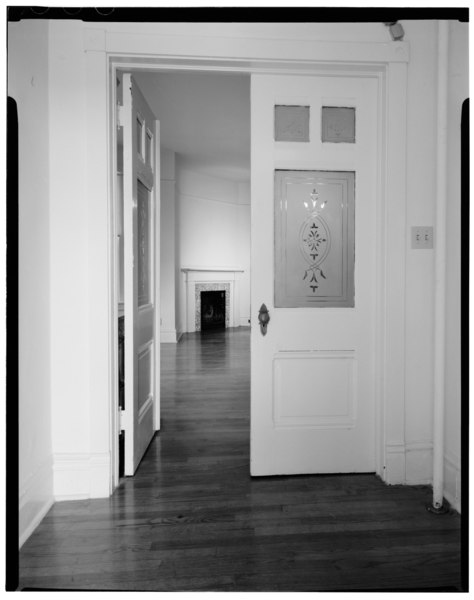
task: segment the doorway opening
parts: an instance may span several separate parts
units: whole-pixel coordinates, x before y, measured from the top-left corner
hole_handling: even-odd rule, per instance
[[[160,124],[160,239],[159,243],[160,271],[159,299],[160,317],[157,343],[177,345],[184,335],[200,331],[225,333],[228,328],[250,327],[250,75],[225,73],[131,70],[133,78]],[[125,308],[122,303],[124,298],[122,265],[119,263],[119,312]],[[120,173],[123,165],[117,160],[118,212],[122,210]],[[187,281],[189,272],[208,275],[205,279],[197,277],[196,283]],[[117,96],[120,104],[122,71],[117,70]],[[122,241],[119,241],[118,262],[123,260]],[[122,139],[119,131],[117,139],[119,157]],[[193,313],[190,318],[190,296],[193,304]]]
[[[405,255],[402,243],[384,244],[385,221],[386,210],[396,221],[402,223],[405,215],[404,204],[393,216],[390,208],[392,199],[403,193],[403,178],[396,178],[398,162],[386,162],[386,154],[379,153],[378,175],[376,185],[380,199],[375,216],[377,224],[377,262],[376,333],[375,372],[381,374],[385,365],[394,363],[388,360],[392,351],[399,357],[400,336],[387,337],[386,323],[390,321],[390,332],[394,321],[402,322],[403,312],[385,309],[384,297],[403,299],[404,289],[399,280],[390,280],[393,285],[385,286],[384,264]],[[391,62],[398,60],[390,49],[388,61],[375,65],[366,63],[366,56],[355,48],[356,58],[348,51],[348,62],[344,63],[347,74],[355,79],[372,77],[378,84],[378,122],[379,140],[382,146],[387,140],[393,155],[401,159],[404,151],[404,137],[399,129],[389,127],[390,136],[386,134],[386,125],[395,122],[396,111],[395,107],[403,105],[404,81],[403,77],[405,65],[400,69]],[[238,73],[259,77],[261,73],[267,73],[269,65],[262,57],[251,62],[230,63],[214,57],[204,59],[199,57],[168,59],[160,54],[153,54],[148,60],[138,61],[131,55],[125,54],[110,58],[110,84],[108,88],[109,95],[115,107],[115,76],[121,68],[146,70],[150,73],[174,72],[179,69],[183,72],[230,75]],[[398,482],[396,465],[393,461],[385,464],[385,443],[384,426],[388,412],[385,407],[391,376],[377,378],[377,396],[380,400],[376,407],[376,472],[386,481],[392,483]],[[340,70],[332,63],[340,61],[340,56],[333,46],[327,46],[326,63],[320,63],[317,59],[301,62],[297,60],[272,62],[272,73],[278,75],[326,75]],[[116,381],[111,384],[114,388],[110,396],[110,424],[113,466],[111,488],[116,487],[118,469],[116,459],[118,452],[115,442],[118,423]],[[272,261],[267,261],[253,270],[253,290],[254,304],[260,305],[261,296],[268,297],[267,291],[261,295],[260,282],[267,281],[268,265]],[[260,224],[263,211],[259,209],[253,209],[253,236],[260,239],[256,229]],[[390,89],[401,102],[386,104],[387,76],[390,81]],[[115,112],[111,111],[111,130],[112,150],[117,137]],[[261,183],[255,176],[252,180],[252,196],[259,199]],[[116,336],[110,336],[110,346],[116,356]],[[258,386],[252,381],[252,400],[258,396]],[[252,94],[252,110],[258,103],[258,96]],[[252,361],[252,374],[257,373],[256,366]],[[257,334],[252,333],[252,342],[254,347]],[[111,371],[115,375],[118,367],[115,363]],[[252,154],[266,157],[253,149]],[[176,330],[176,336],[182,335],[183,330]],[[111,250],[114,236],[108,241]],[[115,304],[110,313],[116,316]],[[117,325],[114,317],[115,324],[111,323],[111,332]],[[285,163],[280,163],[277,168],[285,168]],[[252,411],[258,407],[253,400]],[[253,346],[252,356],[258,355]],[[395,372],[395,364],[389,373]],[[385,185],[386,181],[392,182],[390,186]],[[115,299],[115,290],[110,296]],[[252,126],[252,140],[255,131]],[[404,303],[398,302],[397,308]],[[111,231],[115,231],[112,223]],[[403,329],[395,328],[397,332]]]

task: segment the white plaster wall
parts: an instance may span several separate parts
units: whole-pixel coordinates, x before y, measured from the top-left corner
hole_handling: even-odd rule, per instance
[[[51,423],[51,383],[50,254],[49,194],[50,190],[48,140],[49,127],[48,86],[49,75],[48,60],[48,22],[26,21],[8,24],[8,94],[17,101],[19,125],[19,270],[18,274],[19,296],[19,495],[19,540],[22,545],[53,503],[53,485]]]
[[[178,233],[180,250],[180,268],[237,268],[246,271],[239,276],[242,283],[240,290],[240,325],[248,325],[250,305],[249,272],[250,260],[250,210],[249,187],[240,185],[236,182],[207,175],[178,166],[177,177],[179,221]],[[184,303],[180,301],[180,323],[185,323]],[[184,280],[181,275],[180,298],[185,298]]]
[[[176,274],[176,223],[175,214],[176,210],[175,193],[175,153],[162,147],[160,152],[161,166],[160,172],[161,180],[161,216],[160,261],[161,265],[160,284],[160,296],[161,304],[160,308],[161,324],[161,343],[176,343],[176,312],[175,308]]]
[[[450,22],[449,37],[448,117],[448,204],[446,228],[447,238],[446,279],[446,369],[445,392],[446,396],[445,413],[445,495],[448,501],[460,511],[461,477],[461,406],[460,363],[461,341],[460,287],[461,281],[460,264],[461,256],[460,239],[461,217],[461,192],[459,175],[461,166],[460,144],[461,140],[461,117],[462,103],[469,95],[468,75],[469,71],[468,58],[468,23]],[[463,423],[463,427],[469,426]]]

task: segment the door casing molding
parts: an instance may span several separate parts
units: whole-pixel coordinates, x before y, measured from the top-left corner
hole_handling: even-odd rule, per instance
[[[87,156],[87,183],[89,215],[94,226],[90,236],[101,236],[105,243],[91,245],[95,262],[99,261],[100,271],[106,275],[100,285],[96,276],[90,287],[97,292],[90,298],[91,326],[107,345],[107,375],[92,368],[90,385],[95,397],[102,391],[103,403],[91,417],[91,441],[107,438],[111,458],[108,481],[100,482],[100,489],[112,493],[118,483],[118,357],[116,257],[116,224],[115,220],[117,119],[116,76],[118,70],[230,72],[246,74],[259,73],[312,75],[331,73],[353,77],[375,77],[378,81],[378,138],[380,153],[377,177],[377,204],[376,327],[376,410],[376,472],[386,483],[405,483],[405,282],[406,238],[406,110],[408,46],[407,42],[375,43],[313,42],[292,40],[285,59],[276,40],[263,40],[260,47],[254,43],[244,49],[237,43],[234,57],[229,55],[229,45],[220,38],[210,38],[205,50],[201,49],[202,38],[167,37],[120,33],[86,28],[84,39],[86,58],[87,105],[86,136],[93,141]],[[91,348],[90,364],[101,357],[97,354],[105,347],[103,343]],[[176,53],[180,41],[184,53]],[[102,291],[104,301],[96,302]],[[103,419],[97,424],[97,414]]]

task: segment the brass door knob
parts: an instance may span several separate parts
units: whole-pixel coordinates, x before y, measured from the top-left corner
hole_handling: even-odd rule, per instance
[[[268,310],[265,304],[263,303],[260,308],[258,315],[258,318],[262,335],[266,335],[268,322],[269,322],[270,318]]]

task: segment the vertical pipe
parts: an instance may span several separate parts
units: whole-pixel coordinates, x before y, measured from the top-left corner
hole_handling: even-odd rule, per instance
[[[445,312],[446,302],[446,220],[447,198],[447,140],[448,44],[448,21],[438,21],[438,62],[437,107],[437,178],[436,209],[435,280],[434,341],[434,409],[433,432],[433,509],[441,512],[443,505],[444,475],[444,432],[445,410],[445,324],[446,316]]]

